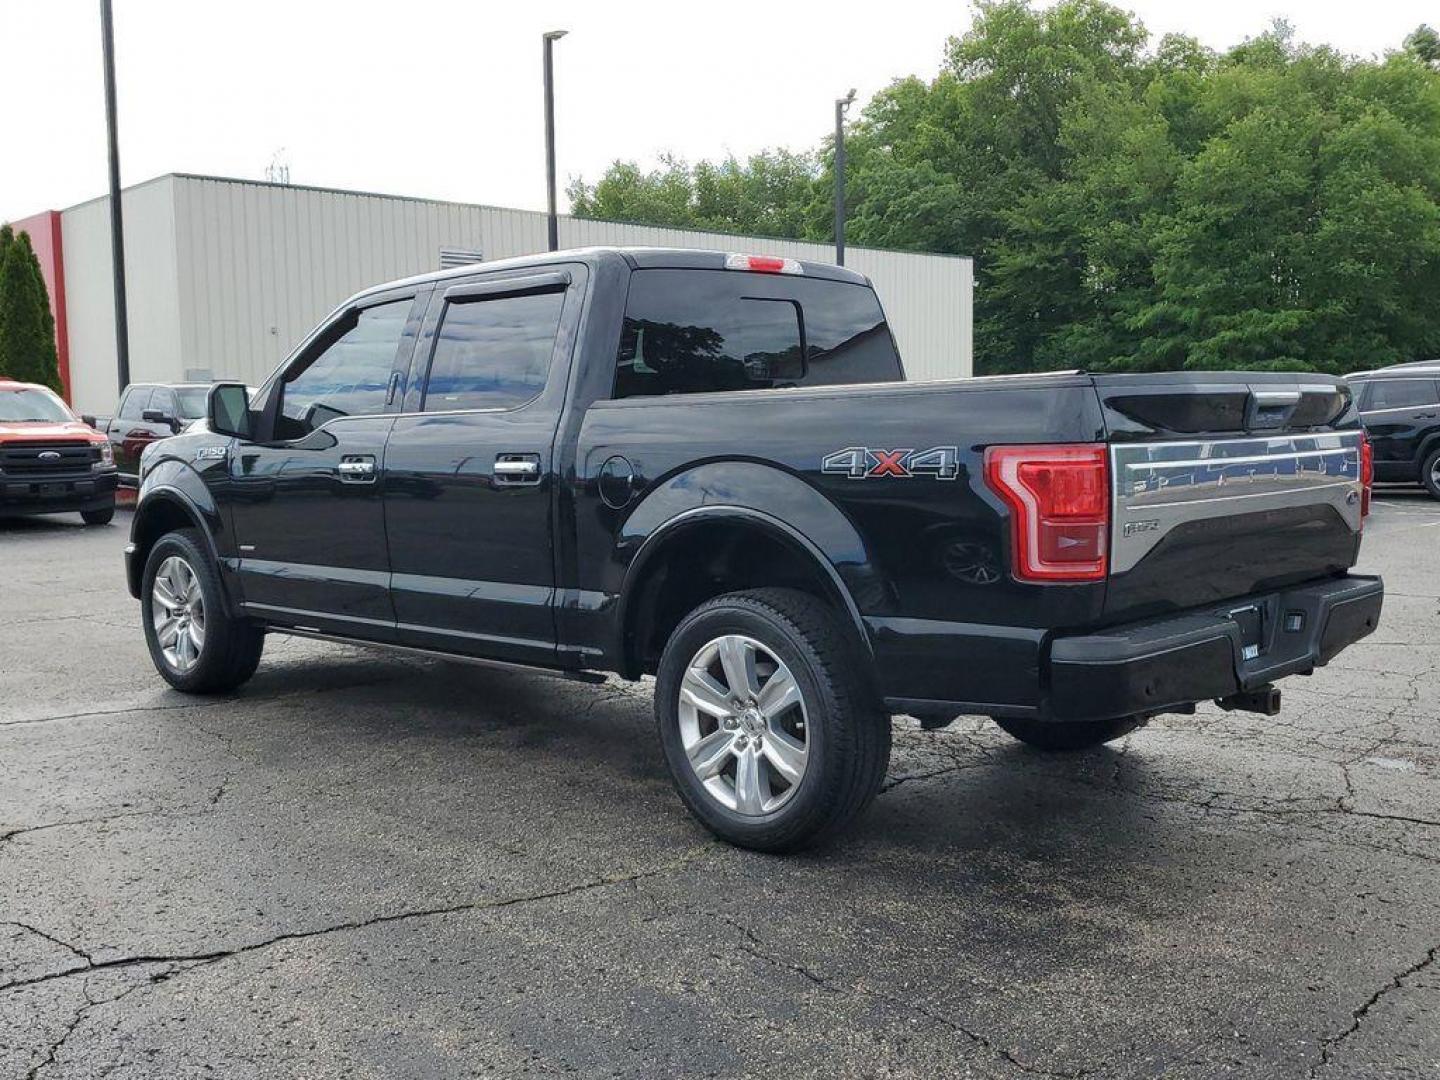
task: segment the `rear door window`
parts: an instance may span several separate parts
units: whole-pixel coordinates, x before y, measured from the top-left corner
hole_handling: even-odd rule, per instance
[[[651,269],[632,274],[617,363],[614,397],[619,398],[865,382],[898,381],[903,375],[879,302],[870,288],[850,283],[722,271]]]
[[[565,296],[563,288],[516,295],[466,298],[448,301],[440,321],[426,383],[422,412],[515,408],[534,399],[543,389],[548,377]]]
[[[1366,411],[1375,411],[1432,405],[1440,401],[1435,381],[1427,379],[1378,379],[1369,383],[1369,391],[1365,407]]]

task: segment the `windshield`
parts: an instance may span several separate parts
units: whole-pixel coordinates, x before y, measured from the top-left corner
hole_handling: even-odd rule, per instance
[[[48,390],[32,388],[15,390],[0,390],[0,422],[68,422],[75,419],[62,401]]]
[[[206,416],[209,387],[196,387],[194,388],[177,388],[175,392],[178,402],[179,416],[183,419],[194,419]]]

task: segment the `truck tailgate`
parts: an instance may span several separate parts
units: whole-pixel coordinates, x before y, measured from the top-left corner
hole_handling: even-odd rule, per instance
[[[1238,597],[1344,572],[1356,561],[1362,520],[1361,429],[1347,386],[1324,376],[1258,373],[1176,374],[1095,377],[1108,429],[1113,492],[1110,581],[1105,602],[1106,619],[1131,619]]]

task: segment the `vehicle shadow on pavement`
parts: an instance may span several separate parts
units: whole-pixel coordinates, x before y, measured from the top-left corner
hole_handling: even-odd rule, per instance
[[[574,799],[569,782],[611,775],[659,796],[681,816],[655,734],[651,684],[612,682],[597,686],[442,661],[403,659],[359,649],[337,659],[268,657],[255,678],[206,724],[249,728],[249,737],[267,741],[272,737],[297,745],[339,725],[347,741],[400,750],[408,741],[451,743],[454,754],[513,754],[539,783],[555,785],[554,798]],[[1046,755],[1017,744],[986,724],[975,730],[922,732],[901,718],[886,786],[857,827],[833,844],[797,858],[822,864],[857,845],[909,852],[975,851],[1001,842],[1015,858],[1051,859],[1083,844],[1117,873],[1143,850],[1151,819],[1145,803],[1111,786],[1126,755],[1122,746],[1108,746],[1069,755]],[[504,798],[477,781],[475,799]],[[618,802],[596,799],[596,813],[616,812]],[[1144,762],[1130,758],[1125,769],[1144,778]],[[636,809],[617,814],[618,828]]]

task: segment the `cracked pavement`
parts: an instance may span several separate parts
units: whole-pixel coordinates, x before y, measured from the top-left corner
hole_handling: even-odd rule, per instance
[[[164,687],[150,666],[119,562],[129,517],[89,530],[64,518],[0,524],[0,1077],[211,1077],[652,1076],[1357,1078],[1440,1077],[1440,503],[1395,492],[1378,498],[1360,569],[1385,574],[1388,596],[1380,631],[1310,678],[1285,681],[1285,712],[1273,719],[1216,710],[1159,719],[1114,746],[1060,758],[1030,752],[978,717],[930,733],[901,718],[887,787],[856,831],[832,848],[787,859],[744,853],[710,840],[672,794],[653,732],[649,685],[589,686],[276,636],[255,679],[230,699],[188,699]]]

